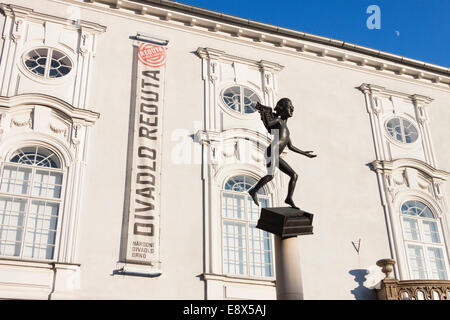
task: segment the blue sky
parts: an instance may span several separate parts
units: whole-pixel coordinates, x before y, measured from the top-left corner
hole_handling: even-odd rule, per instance
[[[204,0],[181,0],[180,2],[249,19],[349,42],[368,47],[447,67],[450,67],[450,0],[315,0],[294,0],[290,1],[284,0],[273,1],[265,0],[224,0],[220,1]],[[371,30],[367,27],[366,22],[370,15],[366,11],[370,5],[377,5],[381,12],[381,28]]]

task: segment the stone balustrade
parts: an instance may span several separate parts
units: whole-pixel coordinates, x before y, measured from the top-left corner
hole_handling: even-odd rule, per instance
[[[450,300],[450,280],[397,280],[391,276],[395,262],[393,259],[382,259],[377,262],[377,265],[381,267],[386,276],[381,282],[380,289],[376,289],[378,300]]]

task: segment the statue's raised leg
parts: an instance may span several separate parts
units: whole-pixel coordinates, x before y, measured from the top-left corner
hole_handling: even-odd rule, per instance
[[[273,175],[267,175],[260,179],[256,185],[248,191],[248,192],[257,206],[259,206],[259,204],[257,198],[257,194],[258,190],[264,186],[267,183],[273,179]]]

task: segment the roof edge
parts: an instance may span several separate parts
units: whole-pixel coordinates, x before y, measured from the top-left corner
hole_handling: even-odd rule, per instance
[[[67,5],[70,4],[95,10],[108,12],[110,14],[125,15],[137,20],[151,21],[179,27],[187,27],[199,32],[207,32],[236,39],[236,41],[258,44],[268,49],[277,48],[288,54],[298,55],[305,58],[324,59],[324,62],[339,63],[345,66],[358,66],[370,72],[374,71],[390,76],[400,77],[404,80],[431,86],[448,91],[450,87],[450,69],[448,68],[358,45],[343,41],[267,24],[185,4],[179,2],[166,0],[49,0]]]
[[[173,9],[177,9],[200,15],[221,19],[222,21],[256,29],[267,32],[273,32],[286,37],[293,37],[297,39],[302,39],[317,43],[324,44],[356,52],[361,53],[395,62],[429,71],[437,72],[446,76],[450,76],[450,68],[418,60],[363,46],[331,38],[273,25],[231,15],[178,2],[170,0],[143,0],[143,2],[147,2],[168,7]]]

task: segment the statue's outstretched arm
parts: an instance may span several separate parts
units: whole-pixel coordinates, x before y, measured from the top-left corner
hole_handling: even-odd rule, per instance
[[[293,145],[290,139],[289,140],[287,144],[288,149],[297,153],[301,154],[310,158],[313,158],[317,156],[317,155],[312,154],[313,151],[304,151],[299,149]]]

